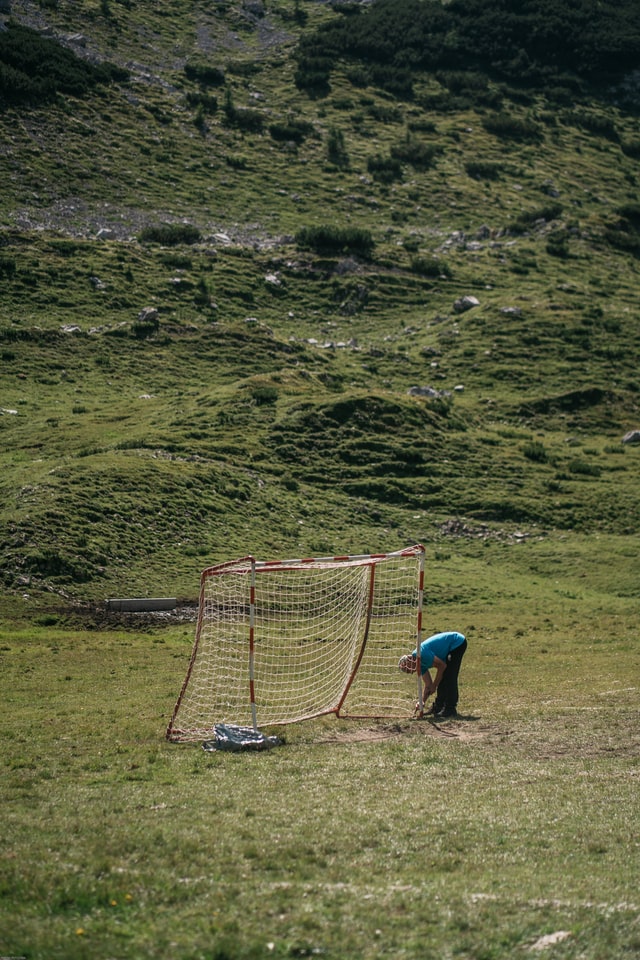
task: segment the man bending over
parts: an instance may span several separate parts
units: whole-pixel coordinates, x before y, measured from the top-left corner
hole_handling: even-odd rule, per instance
[[[456,717],[458,700],[458,677],[462,659],[467,648],[467,642],[465,636],[459,632],[451,631],[432,635],[420,644],[420,669],[424,683],[423,704],[427,701],[428,697],[435,693],[435,700],[427,713],[436,717]],[[401,657],[398,666],[401,671],[408,674],[415,673],[417,669],[417,649],[410,654]],[[429,670],[434,667],[435,673],[433,679]]]

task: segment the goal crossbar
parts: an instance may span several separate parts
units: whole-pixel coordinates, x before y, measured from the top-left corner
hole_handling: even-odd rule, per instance
[[[420,544],[390,553],[263,561],[250,556],[209,567],[201,573],[196,635],[187,672],[166,735],[172,742],[210,738],[217,722],[254,726],[287,724],[331,713],[344,718],[408,718],[414,714],[416,691],[397,670],[398,658],[421,643],[425,548]]]

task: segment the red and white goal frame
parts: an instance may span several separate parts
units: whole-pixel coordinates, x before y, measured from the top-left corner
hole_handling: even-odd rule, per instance
[[[268,561],[247,557],[207,568],[201,575],[198,620],[189,667],[165,736],[172,741],[204,740],[213,735],[216,723],[263,726],[287,724],[331,713],[343,718],[410,718],[415,714],[416,686],[398,670],[398,658],[421,645],[425,549],[419,544],[391,553]]]

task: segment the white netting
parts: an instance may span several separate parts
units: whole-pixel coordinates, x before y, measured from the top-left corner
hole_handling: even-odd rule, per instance
[[[423,548],[419,546],[397,553],[371,557],[353,557],[267,563],[244,560],[211,568],[202,574],[198,628],[189,669],[167,736],[173,740],[202,739],[210,736],[216,723],[250,724],[254,721],[251,695],[251,595],[254,582],[253,669],[256,722],[261,725],[282,724],[333,712],[352,717],[406,717],[412,714],[417,688],[397,670],[398,657],[416,647],[420,619]]]

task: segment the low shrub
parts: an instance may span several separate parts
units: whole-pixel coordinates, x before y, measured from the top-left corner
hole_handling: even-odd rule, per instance
[[[343,133],[339,128],[331,127],[328,132],[327,143],[327,159],[331,164],[339,169],[348,169],[350,162]]]
[[[155,334],[159,329],[159,320],[155,318],[144,320],[137,320],[132,325],[132,333],[135,338],[139,340],[147,339]]]
[[[640,159],[640,139],[635,139],[633,140],[623,140],[621,144],[621,149],[625,155],[634,159]]]
[[[630,202],[623,205],[617,209],[617,212],[624,222],[636,230],[640,230],[640,203],[636,202]]]
[[[417,100],[420,106],[427,112],[440,113],[446,113],[461,112],[472,109],[474,105],[472,98],[466,95],[454,95],[447,90],[443,90],[435,93],[422,95]]]
[[[354,87],[365,88],[370,84],[370,72],[363,66],[350,67],[345,72],[346,78]]]
[[[598,465],[579,459],[575,459],[569,462],[568,467],[569,472],[576,475],[581,475],[593,477],[599,477],[601,474],[601,470]]]
[[[549,234],[546,245],[546,250],[549,255],[562,259],[566,259],[569,255],[568,241],[569,235],[565,229],[558,229]]]
[[[529,118],[523,118],[504,112],[500,112],[484,118],[482,122],[486,131],[502,139],[510,139],[528,142],[540,142],[544,137],[543,129],[539,124]]]
[[[421,118],[417,118],[408,122],[407,127],[410,132],[433,133],[437,132],[437,127],[434,121]]]
[[[619,141],[619,136],[613,120],[609,117],[604,115],[585,110],[575,110],[565,112],[562,117],[563,121],[566,123],[599,136],[615,141]]]
[[[438,154],[442,152],[442,148],[437,145],[414,139],[410,135],[402,141],[391,147],[391,158],[409,164],[419,171],[426,171],[432,167]]]
[[[14,259],[10,257],[0,257],[0,277],[4,277],[10,279],[14,277],[16,273],[16,264]]]
[[[523,446],[523,453],[526,458],[532,461],[542,463],[547,462],[548,458],[547,450],[541,442],[537,441],[530,441]]]
[[[378,154],[368,158],[367,165],[368,172],[372,175],[373,179],[378,182],[384,184],[389,184],[402,179],[402,166],[401,162],[398,158],[391,156],[386,157]]]
[[[225,74],[221,69],[207,64],[199,63],[187,63],[184,68],[184,72],[187,78],[204,86],[219,86],[225,84]]]
[[[625,252],[636,257],[640,256],[640,234],[633,232],[629,232],[619,226],[607,228],[604,233],[604,238],[609,244],[617,249]]]
[[[246,156],[235,154],[228,154],[223,158],[226,164],[233,169],[238,170],[245,170],[249,168],[249,161]]]
[[[488,86],[488,77],[482,73],[471,71],[440,71],[435,74],[438,82],[454,93],[459,93],[465,91],[470,91],[485,90]]]
[[[225,119],[226,125],[237,129],[243,132],[261,133],[263,131],[265,119],[261,111],[248,108],[237,108],[234,104],[230,93],[228,90],[224,107]]]
[[[310,249],[320,254],[351,254],[369,258],[373,252],[374,242],[371,234],[368,230],[348,227],[344,228],[331,226],[304,227],[295,235],[296,244],[302,249]]]
[[[269,133],[274,140],[281,142],[292,142],[298,144],[302,143],[306,137],[313,133],[314,129],[313,124],[299,119],[291,118],[283,123],[274,123],[269,126]]]
[[[252,386],[250,390],[251,399],[257,406],[270,405],[276,403],[278,396],[278,389],[272,385],[266,384]]]
[[[264,118],[260,111],[249,109],[251,108],[241,108],[236,111],[233,120],[233,125],[238,129],[244,132],[261,133],[264,126]]]
[[[145,243],[156,243],[165,246],[192,245],[200,241],[201,237],[200,231],[194,226],[190,224],[160,224],[147,226],[140,232],[139,237],[140,242]]]
[[[375,65],[371,72],[373,83],[388,92],[399,98],[410,100],[413,96],[413,76],[411,70],[407,67],[390,64]]]
[[[209,94],[198,92],[188,92],[186,96],[187,103],[190,107],[200,109],[206,113],[211,114],[216,113],[218,109],[218,102],[216,97]]]
[[[401,123],[403,119],[403,111],[394,105],[373,103],[366,106],[366,112],[369,117],[377,122],[384,123]]]
[[[503,165],[498,162],[486,161],[470,161],[465,164],[465,170],[469,177],[479,180],[497,180],[500,176],[503,170]]]
[[[174,269],[190,270],[193,265],[192,257],[178,253],[171,252],[169,253],[158,255],[159,262],[168,267]]]
[[[443,261],[436,258],[414,257],[411,261],[411,268],[412,272],[420,276],[433,278],[444,277],[451,278],[452,272],[448,264]]]
[[[333,62],[331,57],[324,55],[315,55],[311,53],[299,57],[294,79],[296,86],[312,95],[323,96],[329,92],[330,86],[329,80]]]
[[[563,211],[563,206],[559,203],[551,203],[542,207],[527,211],[522,211],[515,220],[509,224],[508,229],[509,233],[523,233],[527,230],[534,224],[541,221],[548,222],[559,219]]]
[[[86,560],[81,562],[66,555],[58,549],[46,547],[25,557],[25,569],[30,572],[45,577],[50,577],[82,583],[91,580],[93,576],[93,572]]]

